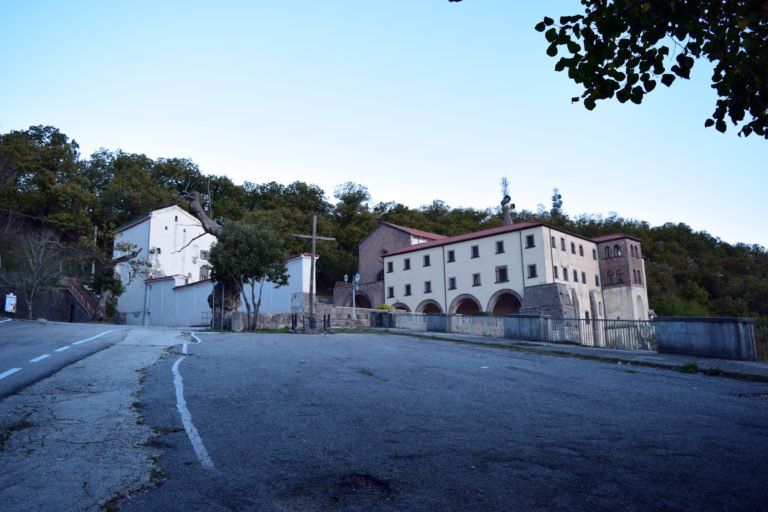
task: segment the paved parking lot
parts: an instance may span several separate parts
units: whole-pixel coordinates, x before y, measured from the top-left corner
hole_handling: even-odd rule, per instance
[[[201,343],[177,348],[147,372],[140,396],[143,420],[160,434],[153,443],[162,451],[160,486],[121,502],[122,510],[261,510],[444,510],[768,510],[768,385],[639,367],[389,335],[341,334],[327,336],[200,334]],[[181,421],[179,395],[189,415],[187,426]],[[190,425],[198,437],[190,441]],[[200,446],[209,459],[200,458]]]

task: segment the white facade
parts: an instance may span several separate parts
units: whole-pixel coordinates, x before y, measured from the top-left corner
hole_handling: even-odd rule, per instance
[[[521,223],[428,242],[394,251],[384,256],[385,265],[384,282],[386,303],[413,311],[419,311],[467,314],[486,311],[501,314],[519,313],[522,309],[534,314],[536,302],[541,297],[555,297],[567,290],[567,301],[574,306],[573,314],[580,317],[602,318],[603,314],[597,304],[601,299],[597,245],[592,241],[537,223]]]
[[[205,325],[210,319],[212,310],[207,300],[213,289],[213,284],[208,278],[209,265],[207,257],[217,238],[206,233],[196,218],[178,206],[171,206],[151,213],[116,230],[115,243],[125,242],[130,243],[141,249],[138,259],[146,260],[149,264],[146,274],[134,276],[128,263],[119,264],[116,270],[126,290],[118,299],[117,310],[124,314],[128,325],[182,326]],[[301,310],[310,287],[311,255],[303,254],[289,258],[286,262],[288,273],[288,284],[277,288],[272,282],[265,282],[262,289],[260,313],[274,313]],[[245,293],[250,301],[250,287],[246,287]],[[115,251],[115,258],[121,255],[120,251]],[[256,293],[257,301],[259,290],[257,286]],[[245,311],[244,302],[241,309]]]

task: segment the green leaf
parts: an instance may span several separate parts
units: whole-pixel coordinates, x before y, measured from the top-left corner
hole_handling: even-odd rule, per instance
[[[705,127],[708,128],[714,125],[715,123],[715,121],[714,120],[710,118],[705,121]]]
[[[546,28],[547,25],[543,22],[540,22],[534,26],[535,30],[539,32],[543,32]]]
[[[656,88],[657,82],[654,80],[650,79],[643,82],[644,84],[645,90],[646,92],[650,92]]]
[[[547,48],[546,54],[547,53],[550,57],[554,57],[557,55],[558,51],[557,44],[553,43]]]
[[[727,126],[724,120],[720,119],[715,123],[715,129],[722,133],[725,133],[727,129]]]
[[[578,53],[581,49],[580,45],[574,41],[568,41],[567,46],[567,47],[570,52],[574,54]]]
[[[555,41],[557,38],[557,31],[555,28],[551,28],[545,33],[545,37],[547,41],[551,43]]]
[[[584,107],[591,111],[595,109],[596,105],[595,99],[590,96],[591,97],[587,97],[584,101]]]
[[[552,18],[548,17],[544,17],[543,22],[544,23],[548,26],[550,26],[554,24],[554,20]]]
[[[666,74],[662,75],[661,80],[661,81],[664,85],[668,87],[671,86],[675,79],[675,75],[666,73],[668,74]]]

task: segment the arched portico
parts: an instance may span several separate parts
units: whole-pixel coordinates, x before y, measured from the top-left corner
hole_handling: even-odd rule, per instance
[[[398,302],[392,305],[393,309],[394,309],[402,311],[409,312],[411,311],[409,307],[405,304],[400,302]]]
[[[451,314],[470,315],[478,313],[482,311],[480,303],[473,295],[467,294],[463,294],[456,297],[452,302],[449,311]]]
[[[371,302],[367,295],[358,292],[355,296],[355,302],[357,307],[365,309],[371,309]]]
[[[443,313],[441,306],[435,300],[429,299],[422,302],[417,306],[415,311],[421,313]]]
[[[488,304],[487,311],[491,311],[494,316],[510,315],[519,313],[521,306],[521,298],[517,293],[510,289],[502,289],[493,294],[490,299]]]

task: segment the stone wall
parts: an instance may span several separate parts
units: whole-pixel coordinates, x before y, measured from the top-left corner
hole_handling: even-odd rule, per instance
[[[757,356],[756,347],[754,320],[746,318],[695,318],[668,317],[654,319],[658,352],[703,357],[743,360],[755,360]]]
[[[550,316],[556,318],[572,318],[576,316],[575,310],[570,290],[567,285],[560,283],[552,283],[542,285],[525,287],[523,301],[520,311],[520,315],[537,315]]]

